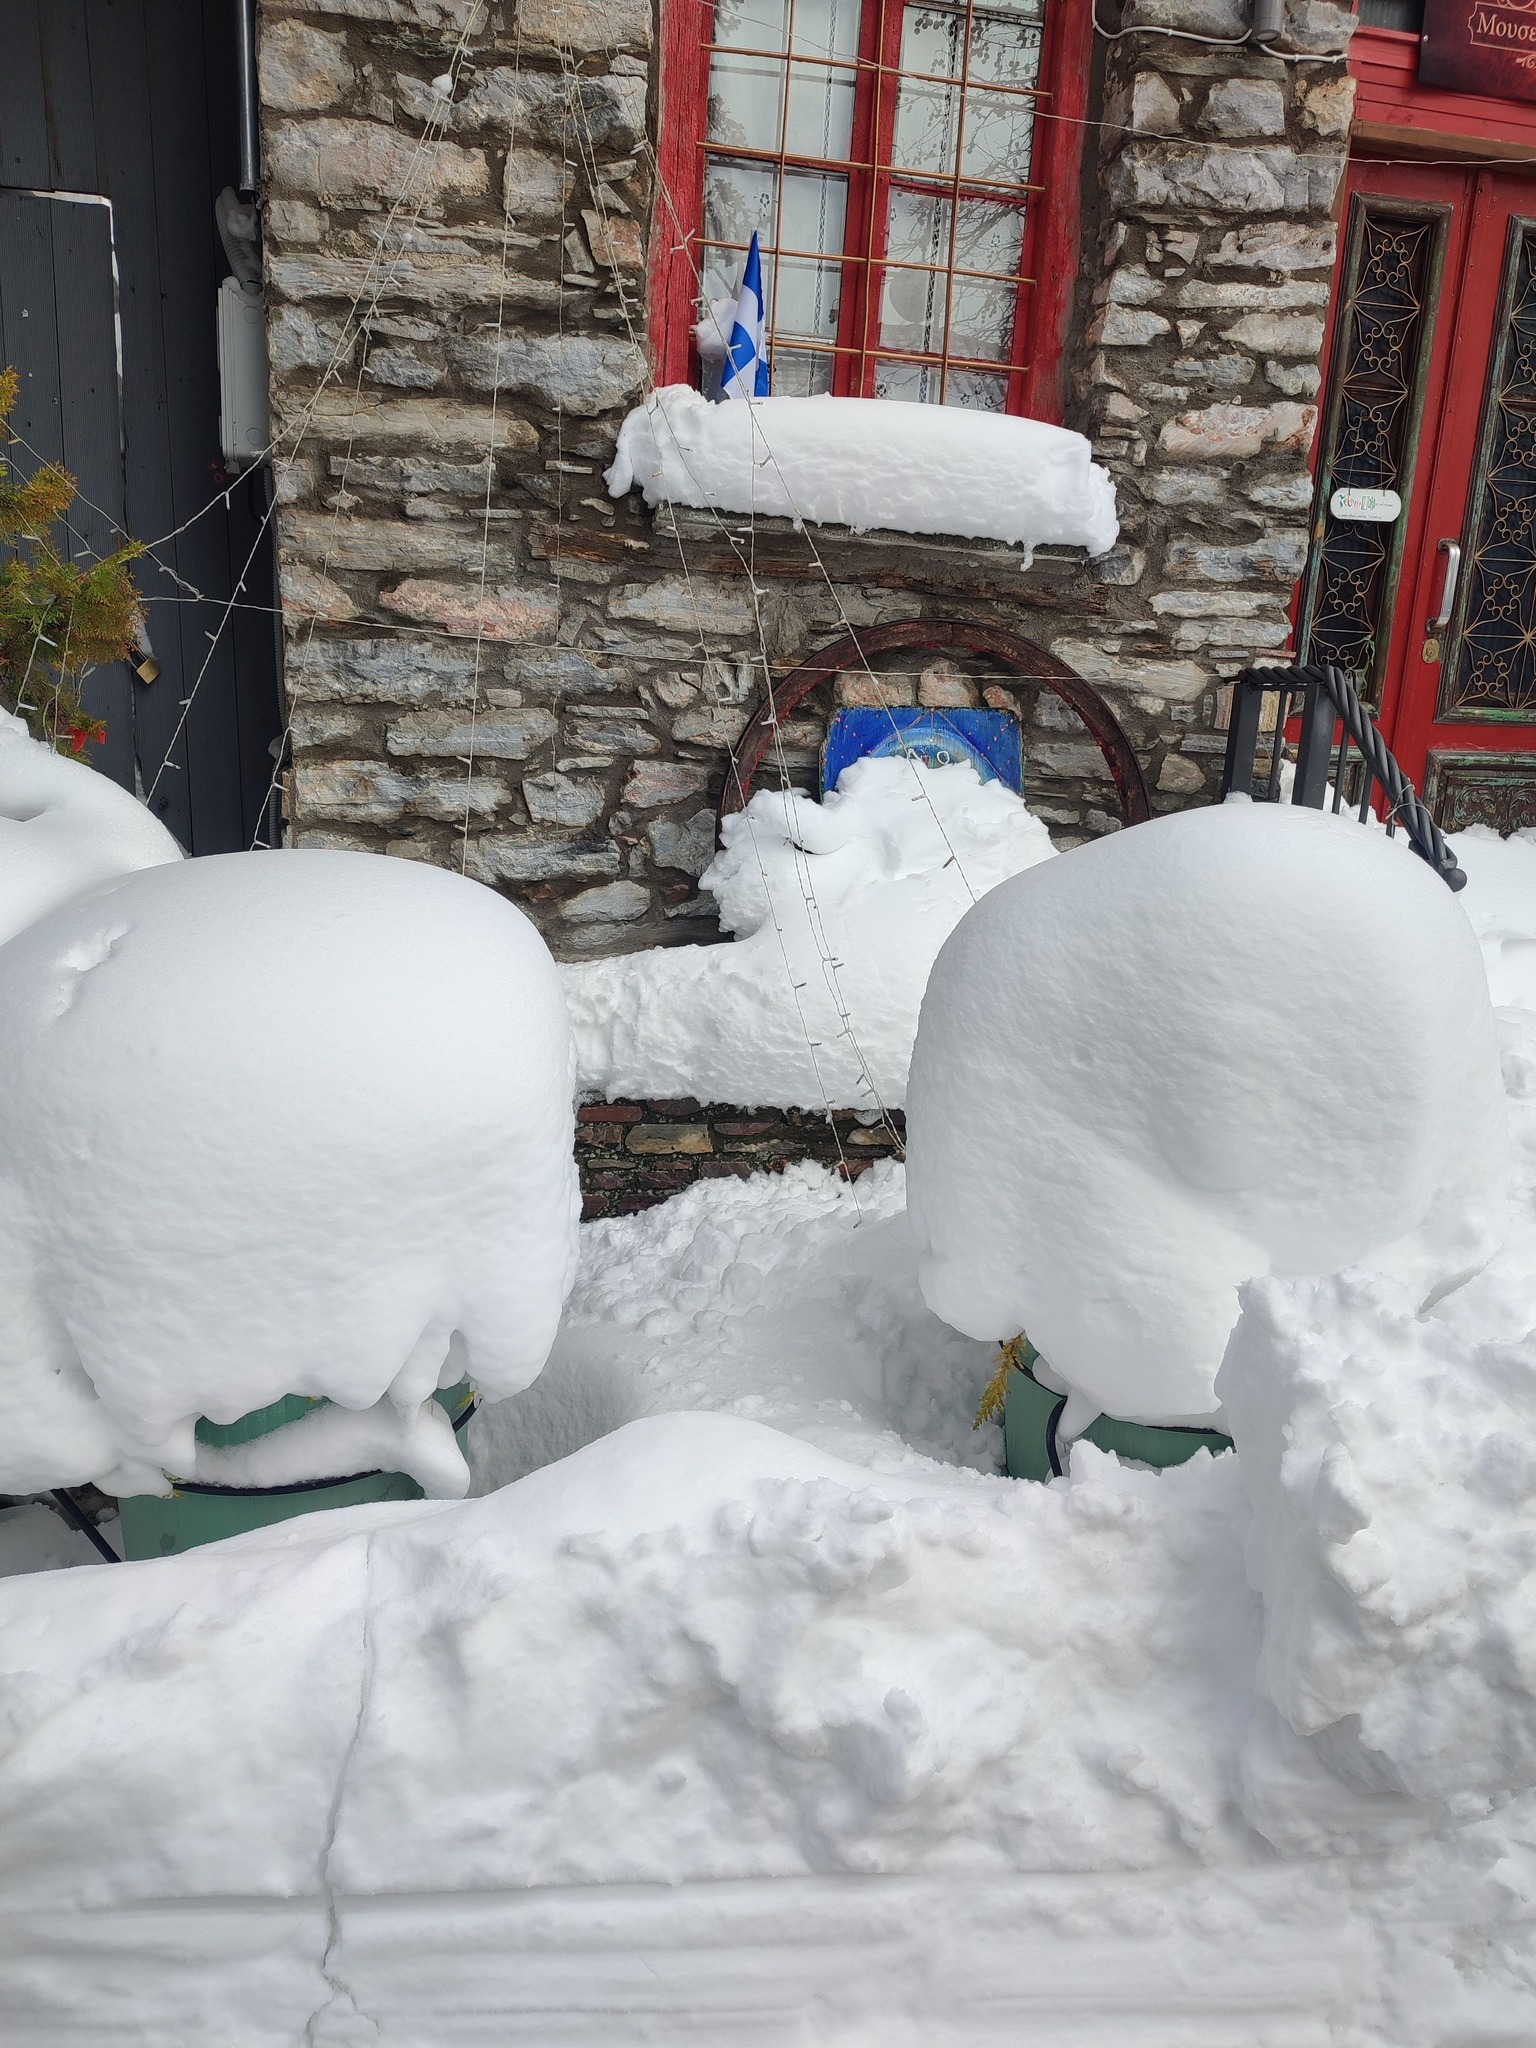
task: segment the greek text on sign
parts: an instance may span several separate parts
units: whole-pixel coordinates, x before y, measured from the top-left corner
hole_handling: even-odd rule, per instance
[[[1402,507],[1400,495],[1391,489],[1381,488],[1344,487],[1334,491],[1329,502],[1330,513],[1336,518],[1369,523],[1391,524],[1399,517]]]
[[[1419,82],[1482,95],[1536,101],[1536,0],[1426,0],[1419,66]]]

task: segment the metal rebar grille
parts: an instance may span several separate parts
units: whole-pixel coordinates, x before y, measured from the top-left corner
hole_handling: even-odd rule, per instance
[[[710,52],[701,264],[705,310],[734,300],[743,254],[754,231],[759,235],[775,391],[889,396],[1003,411],[1023,359],[1023,262],[1036,106],[1039,100],[1045,0],[955,0],[917,6],[909,0],[718,0]]]

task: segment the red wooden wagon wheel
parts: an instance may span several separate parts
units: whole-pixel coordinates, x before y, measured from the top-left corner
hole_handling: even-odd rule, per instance
[[[959,650],[989,656],[1021,682],[1056,694],[1076,713],[1097,743],[1114,780],[1125,825],[1148,821],[1152,812],[1144,776],[1133,746],[1103,695],[1064,663],[1018,635],[984,622],[926,619],[893,623],[853,631],[821,650],[776,684],[771,702],[764,694],[735,747],[717,812],[717,838],[724,818],[744,808],[755,774],[773,743],[775,721],[782,723],[817,685],[849,669],[866,667],[873,657],[898,649],[933,651]]]

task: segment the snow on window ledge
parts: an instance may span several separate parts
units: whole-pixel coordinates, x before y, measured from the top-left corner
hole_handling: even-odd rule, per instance
[[[823,397],[780,397],[713,404],[686,384],[657,389],[625,419],[605,482],[614,498],[639,485],[647,501],[849,527],[1000,541],[1022,548],[1027,566],[1037,545],[1077,545],[1094,557],[1109,551],[1119,534],[1113,484],[1083,436],[1036,420],[893,400]]]

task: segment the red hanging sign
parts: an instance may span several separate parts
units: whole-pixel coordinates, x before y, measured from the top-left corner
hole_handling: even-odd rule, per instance
[[[1419,67],[1419,83],[1488,96],[1536,102],[1536,0],[1425,0]]]

